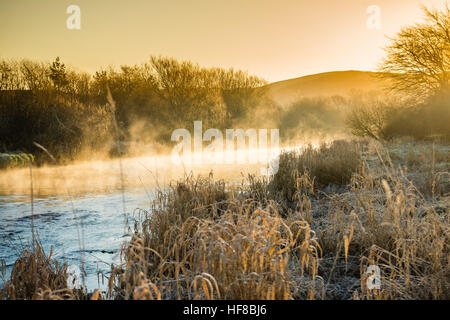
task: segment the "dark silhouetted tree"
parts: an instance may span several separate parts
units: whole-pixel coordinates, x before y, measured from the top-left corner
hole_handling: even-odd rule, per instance
[[[449,92],[450,88],[449,82],[450,78],[450,8],[448,2],[443,10],[429,9],[425,7],[423,9],[425,16],[425,22],[405,27],[391,40],[391,44],[385,48],[386,56],[380,67],[380,71],[384,72],[387,77],[393,80],[393,90],[406,92],[422,98]]]
[[[66,69],[65,65],[61,62],[59,57],[57,57],[55,61],[50,65],[50,72],[49,76],[53,83],[56,89],[59,90],[63,89],[68,83]]]

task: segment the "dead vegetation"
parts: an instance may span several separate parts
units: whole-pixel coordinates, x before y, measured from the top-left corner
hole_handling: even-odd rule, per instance
[[[48,299],[52,300],[69,299],[76,299],[76,296],[72,290],[67,288],[67,264],[58,264],[58,261],[51,259],[52,251],[47,255],[44,251],[39,242],[35,240],[30,250],[24,250],[19,258],[15,262],[9,279],[0,290],[0,299],[31,299],[35,300]]]
[[[114,268],[110,289],[113,297],[121,299],[353,299],[448,299],[449,271],[449,239],[448,192],[436,194],[432,197],[421,192],[410,179],[420,173],[406,170],[402,164],[408,163],[408,157],[399,157],[395,165],[387,151],[365,142],[336,142],[329,146],[323,146],[318,149],[308,148],[303,154],[287,153],[281,157],[279,173],[269,181],[251,176],[239,190],[227,188],[223,181],[189,177],[166,193],[162,193],[150,214],[145,214],[137,225],[135,235],[123,253],[123,265]],[[381,289],[368,289],[366,270],[372,264],[381,269]],[[326,192],[329,185],[339,185],[338,192]],[[419,168],[429,162],[425,157]],[[440,156],[437,161],[447,161],[446,157]]]
[[[269,180],[251,176],[238,188],[211,177],[187,177],[171,186],[168,190],[160,191],[149,212],[141,210],[136,218],[134,237],[121,249],[121,265],[112,266],[106,298],[115,299],[449,299],[450,260],[449,235],[448,147],[444,145],[434,145],[434,162],[430,162],[428,149],[420,153],[422,146],[391,145],[388,149],[374,142],[336,142],[318,149],[308,148],[303,154],[287,153],[281,157],[279,173]],[[23,265],[35,266],[27,260],[20,258],[4,291],[9,293],[2,298],[52,298],[52,294],[64,289],[62,271],[26,272]],[[434,192],[426,192],[416,184],[418,177],[423,177],[428,167],[434,168],[433,174],[440,176],[438,190],[436,181]],[[380,271],[381,288],[376,289],[369,288],[367,269],[376,265]]]
[[[304,181],[305,174],[312,179],[310,182],[312,187],[323,189],[330,186],[339,187],[345,186],[349,183],[352,176],[357,170],[360,165],[361,157],[361,146],[356,142],[353,143],[342,140],[337,140],[329,144],[323,144],[318,148],[309,145],[300,152],[285,152],[280,155],[280,164],[278,172],[273,177],[268,185],[268,189],[272,196],[279,198],[281,202],[292,202],[297,203],[299,193],[303,188],[298,183]]]

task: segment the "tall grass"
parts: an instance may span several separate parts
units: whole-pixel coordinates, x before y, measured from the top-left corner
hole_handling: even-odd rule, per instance
[[[445,192],[430,194],[422,192],[414,182],[417,176],[425,174],[419,169],[428,163],[427,157],[419,157],[414,166],[407,166],[411,159],[406,146],[397,154],[394,147],[389,150],[372,143],[337,142],[317,149],[309,148],[302,154],[288,153],[281,157],[279,173],[270,179],[251,177],[239,188],[233,188],[222,180],[215,180],[213,176],[196,178],[190,175],[159,192],[150,211],[138,211],[132,239],[121,249],[121,264],[112,266],[107,297],[113,299],[449,299],[450,253],[449,193]],[[371,264],[381,269],[381,289],[368,288],[366,271]],[[447,174],[448,157],[436,155],[434,166]],[[11,278],[11,283],[19,282],[17,276]],[[436,146],[437,150],[446,150],[444,146]]]
[[[51,258],[53,249],[47,255],[37,240],[32,243],[30,250],[24,250],[14,264],[9,280],[3,286],[0,290],[0,299],[75,299],[76,297],[73,290],[67,288],[67,281],[68,277],[66,264],[60,264]]]
[[[300,269],[307,271],[314,277],[317,271],[318,261],[318,251],[316,239],[305,221],[296,221],[289,224],[280,216],[276,203],[271,203],[264,207],[254,200],[237,196],[233,193],[225,191],[223,182],[188,177],[186,183],[175,185],[168,194],[158,199],[151,215],[145,217],[136,227],[136,233],[124,253],[124,262],[122,272],[116,274],[116,294],[117,298],[141,298],[144,292],[146,297],[150,297],[150,292],[161,298],[194,299],[286,299],[291,298],[289,263],[291,258],[300,261]]]
[[[250,177],[247,185],[238,193],[227,189],[223,181],[216,182],[210,178],[189,179],[176,185],[168,192],[161,195],[152,212],[136,225],[136,233],[124,253],[124,264],[114,272],[115,276],[110,288],[116,298],[203,299],[448,299],[449,239],[448,196],[440,200],[448,201],[444,213],[436,209],[443,204],[422,194],[410,180],[406,170],[394,165],[383,149],[368,155],[367,144],[338,142],[331,146],[325,146],[316,150],[309,148],[305,154],[287,154],[281,158],[279,175],[267,180]],[[329,159],[352,168],[351,173],[343,172],[343,178],[326,180],[319,174],[328,171],[331,165],[322,159]],[[369,265],[377,265],[381,270],[381,290],[368,290],[366,271]],[[324,181],[340,186],[339,192],[325,194],[312,183],[318,176]],[[291,198],[270,192],[276,179],[286,179],[278,185],[293,189]],[[336,160],[330,156],[332,148],[355,151],[358,156],[346,155]],[[292,165],[293,159],[298,163],[307,163],[314,169],[299,174],[298,166]],[[295,207],[285,205],[294,201]]]
[[[270,182],[268,187],[273,196],[279,196],[284,201],[293,202],[297,202],[298,190],[302,188],[297,182],[303,181],[301,177],[307,174],[316,187],[323,189],[329,186],[344,186],[349,183],[353,173],[356,172],[360,164],[361,156],[360,148],[357,143],[353,143],[342,140],[338,140],[328,144],[323,144],[318,148],[309,145],[300,152],[285,152],[280,155],[280,164],[279,169]]]

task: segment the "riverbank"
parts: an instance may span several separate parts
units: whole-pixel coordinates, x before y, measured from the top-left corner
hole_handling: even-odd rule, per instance
[[[207,174],[200,177],[189,175],[156,192],[150,208],[136,216],[130,240],[120,248],[120,260],[110,268],[111,272],[103,276],[108,289],[99,290],[94,298],[123,299],[449,299],[448,293],[450,268],[448,260],[449,251],[450,147],[445,144],[403,142],[384,146],[373,141],[361,140],[352,142],[338,141],[320,148],[305,148],[302,153],[292,151],[282,154],[278,173],[269,179],[249,174],[239,186]],[[30,268],[18,263],[13,277],[4,285],[2,299],[23,298],[89,298],[67,287],[64,281],[45,282],[40,268],[35,268],[27,284],[17,268]],[[49,267],[44,272],[67,278],[67,271],[63,268]],[[366,273],[367,269],[378,270],[381,287],[377,290],[377,282]],[[33,288],[22,295],[21,287]],[[36,259],[43,256],[34,249]]]

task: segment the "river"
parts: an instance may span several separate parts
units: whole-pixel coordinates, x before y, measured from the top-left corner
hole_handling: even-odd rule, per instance
[[[209,174],[211,167],[203,166],[192,168],[174,166],[167,155],[136,158],[81,162],[65,166],[52,166],[36,168],[24,168],[4,170],[0,172],[0,258],[6,262],[6,280],[19,253],[30,245],[32,238],[32,226],[46,253],[53,247],[53,257],[81,269],[81,257],[82,255],[86,272],[86,285],[89,291],[97,288],[106,289],[107,281],[102,281],[101,273],[108,275],[111,263],[118,264],[120,257],[117,252],[122,244],[130,238],[125,225],[126,215],[132,228],[135,209],[149,210],[157,188],[164,189],[171,182],[189,172],[196,174]],[[215,178],[222,178],[239,183],[247,173],[257,173],[256,167],[243,165],[228,167],[224,166],[214,169]]]

